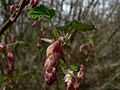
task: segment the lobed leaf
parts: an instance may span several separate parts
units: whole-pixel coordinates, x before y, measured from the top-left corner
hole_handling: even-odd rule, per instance
[[[38,5],[35,7],[30,9],[28,14],[28,18],[32,19],[36,20],[34,19],[39,19],[43,18],[52,19],[52,18],[55,14],[55,10],[47,7],[43,5]]]

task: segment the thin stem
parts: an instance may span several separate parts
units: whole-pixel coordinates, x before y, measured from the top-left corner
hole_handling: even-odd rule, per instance
[[[53,29],[53,32],[56,38],[58,39],[60,36],[56,28],[50,19],[49,21]]]
[[[25,44],[25,43],[21,41],[17,41],[14,43],[6,44],[9,46],[15,45],[18,44]]]

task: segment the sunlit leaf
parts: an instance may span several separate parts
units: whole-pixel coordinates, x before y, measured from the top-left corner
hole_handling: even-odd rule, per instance
[[[77,72],[79,70],[80,66],[75,64],[71,65],[70,66],[72,70]]]
[[[67,68],[67,66],[63,60],[60,60],[60,66],[63,68]]]

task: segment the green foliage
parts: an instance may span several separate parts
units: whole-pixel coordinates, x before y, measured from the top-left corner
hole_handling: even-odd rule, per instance
[[[44,18],[51,19],[52,19],[52,18],[55,14],[55,10],[54,10],[43,5],[39,5],[34,8],[32,8],[29,10],[28,17],[31,19],[35,19],[33,20],[38,19]]]
[[[8,83],[9,77],[5,76],[1,76],[3,77],[0,77],[0,84],[2,85],[6,85]]]
[[[71,64],[73,65],[70,65],[71,69],[76,72],[79,70],[80,66],[75,64]]]
[[[67,66],[63,60],[60,60],[60,66],[63,68],[67,68]]]
[[[58,26],[57,29],[62,30],[66,30],[70,32],[73,30],[82,31],[90,31],[94,29],[95,29],[94,26],[91,21],[87,20],[83,21],[79,21],[81,22],[75,21],[74,21],[69,24],[64,25],[66,26]]]

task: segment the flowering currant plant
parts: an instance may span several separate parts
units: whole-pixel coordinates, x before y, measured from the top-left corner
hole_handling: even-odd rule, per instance
[[[77,32],[81,31],[85,32],[86,31],[91,31],[95,29],[94,25],[89,21],[88,20],[82,21],[73,21],[70,23],[64,26],[61,26],[57,25],[57,26],[53,24],[52,19],[55,15],[55,10],[51,8],[49,8],[43,5],[41,5],[33,6],[37,4],[32,4],[30,9],[28,15],[29,18],[34,20],[33,24],[32,25],[34,28],[37,24],[37,23],[41,22],[45,20],[50,23],[49,28],[51,28],[52,31],[53,29],[53,39],[43,38],[40,39],[46,42],[51,43],[51,45],[49,45],[46,51],[46,57],[44,66],[45,70],[45,80],[46,84],[51,85],[54,83],[57,78],[58,69],[61,68],[61,69],[65,75],[64,82],[65,80],[66,85],[66,89],[69,90],[79,90],[80,86],[83,82],[85,70],[83,69],[85,68],[83,64],[77,65],[69,65],[65,59],[65,54],[64,56],[65,49],[64,47],[67,43],[72,37],[73,31],[77,31]],[[92,43],[87,43],[80,46],[80,53],[84,54],[85,55],[91,51],[92,51]],[[31,0],[31,2],[33,1],[35,0]],[[43,23],[45,23],[44,21]]]
[[[53,9],[43,5],[42,4],[38,5],[41,0],[30,0],[30,6],[28,14],[28,18],[32,20],[33,20],[32,26],[34,27],[38,25],[36,24],[43,23],[49,23],[47,27],[51,29],[52,35],[51,33],[52,39],[47,38],[43,37],[39,39],[42,41],[44,41],[50,43],[50,44],[46,50],[46,56],[44,65],[45,77],[45,83],[49,85],[51,85],[56,81],[59,68],[61,68],[62,71],[65,77],[63,79],[66,84],[66,89],[69,90],[79,90],[80,87],[84,80],[85,69],[85,65],[82,63],[81,63],[78,65],[74,64],[70,65],[71,64],[67,63],[66,54],[65,56],[66,49],[65,47],[70,40],[71,40],[74,31],[75,32],[85,32],[89,31],[96,30],[93,23],[89,20],[77,21],[75,20],[63,26],[55,25],[54,24],[52,20],[56,13],[57,12]],[[5,56],[6,58],[7,56],[8,68],[8,74],[12,74],[14,70],[15,57],[13,53],[9,51],[8,50],[8,49],[10,45],[14,45],[19,43],[21,42],[16,42],[16,40],[13,40],[16,38],[12,36],[12,40],[14,43],[12,44],[0,44],[0,51],[2,51]],[[80,47],[79,51],[81,54],[88,55],[90,51],[92,53],[93,45],[90,41],[89,43],[83,44]],[[10,12],[13,13],[19,5],[18,6],[14,5],[13,5],[11,6],[10,7]],[[45,33],[41,31],[43,35]],[[23,4],[25,0],[22,1]],[[36,46],[40,47],[40,45],[38,45]]]

